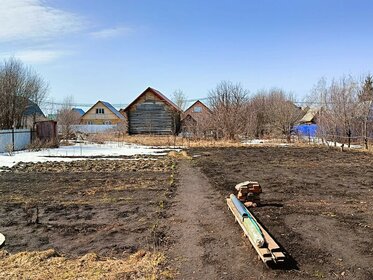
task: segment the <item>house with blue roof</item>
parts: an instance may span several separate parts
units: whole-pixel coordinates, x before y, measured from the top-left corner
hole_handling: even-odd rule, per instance
[[[79,108],[72,108],[72,111],[76,112],[76,113],[80,115],[78,116],[83,116],[85,112],[84,111],[83,109]]]
[[[126,120],[124,116],[115,108],[108,102],[103,101],[99,101],[95,104],[82,115],[80,121],[81,124],[92,125],[110,125],[125,124]]]

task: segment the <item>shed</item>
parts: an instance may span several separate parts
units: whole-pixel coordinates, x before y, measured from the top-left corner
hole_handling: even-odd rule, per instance
[[[144,91],[138,97],[125,108],[121,110],[121,113],[127,117],[128,121],[128,128],[129,134],[145,134],[168,135],[175,134],[179,131],[180,125],[180,119],[181,109],[159,91],[150,87],[149,87]]]
[[[40,121],[35,123],[35,128],[36,136],[40,141],[53,143],[57,145],[58,142],[57,137],[57,122],[52,120],[49,120],[45,121]]]

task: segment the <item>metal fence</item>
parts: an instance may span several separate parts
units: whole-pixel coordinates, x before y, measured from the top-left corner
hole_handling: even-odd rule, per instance
[[[10,129],[8,130],[0,130],[0,153],[11,151],[14,151],[26,149],[27,146],[31,143],[32,139],[32,130],[28,129]]]
[[[91,133],[100,133],[109,131],[114,129],[117,128],[117,125],[97,125],[91,124],[93,125],[72,125],[71,128],[74,132],[78,132],[90,134]],[[62,126],[59,125],[58,127],[58,131],[62,131]]]

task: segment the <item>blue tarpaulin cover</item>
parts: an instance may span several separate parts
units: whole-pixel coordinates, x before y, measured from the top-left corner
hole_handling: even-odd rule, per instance
[[[303,124],[294,127],[294,132],[300,135],[304,136],[315,137],[316,135],[318,126],[315,124]]]

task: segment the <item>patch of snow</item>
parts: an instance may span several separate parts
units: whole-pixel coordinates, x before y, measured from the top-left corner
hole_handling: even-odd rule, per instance
[[[112,142],[108,142],[103,144],[99,144],[89,143],[91,144],[83,143],[76,144],[69,146],[62,146],[58,148],[41,150],[42,151],[24,151],[14,152],[12,156],[10,156],[6,153],[0,153],[0,167],[11,167],[20,162],[30,162],[34,163],[38,162],[55,161],[61,161],[66,162],[80,160],[87,160],[87,157],[98,157],[102,156],[106,159],[119,159],[114,157],[123,156],[146,155],[154,155],[161,156],[166,155],[168,151],[173,150],[180,151],[180,149],[151,147],[125,143]]]
[[[315,137],[313,138],[312,139],[312,143],[323,145],[323,144],[328,146],[335,147],[333,146],[340,147],[342,146],[342,143],[336,142],[336,143],[332,141],[325,141],[323,142],[321,138]],[[358,145],[352,144],[350,145],[350,149],[359,149],[363,148],[362,145]],[[348,148],[348,144],[344,144],[344,148]]]
[[[241,143],[246,144],[263,144],[267,142],[268,142],[268,140],[258,139],[252,139],[250,140],[246,140]]]

